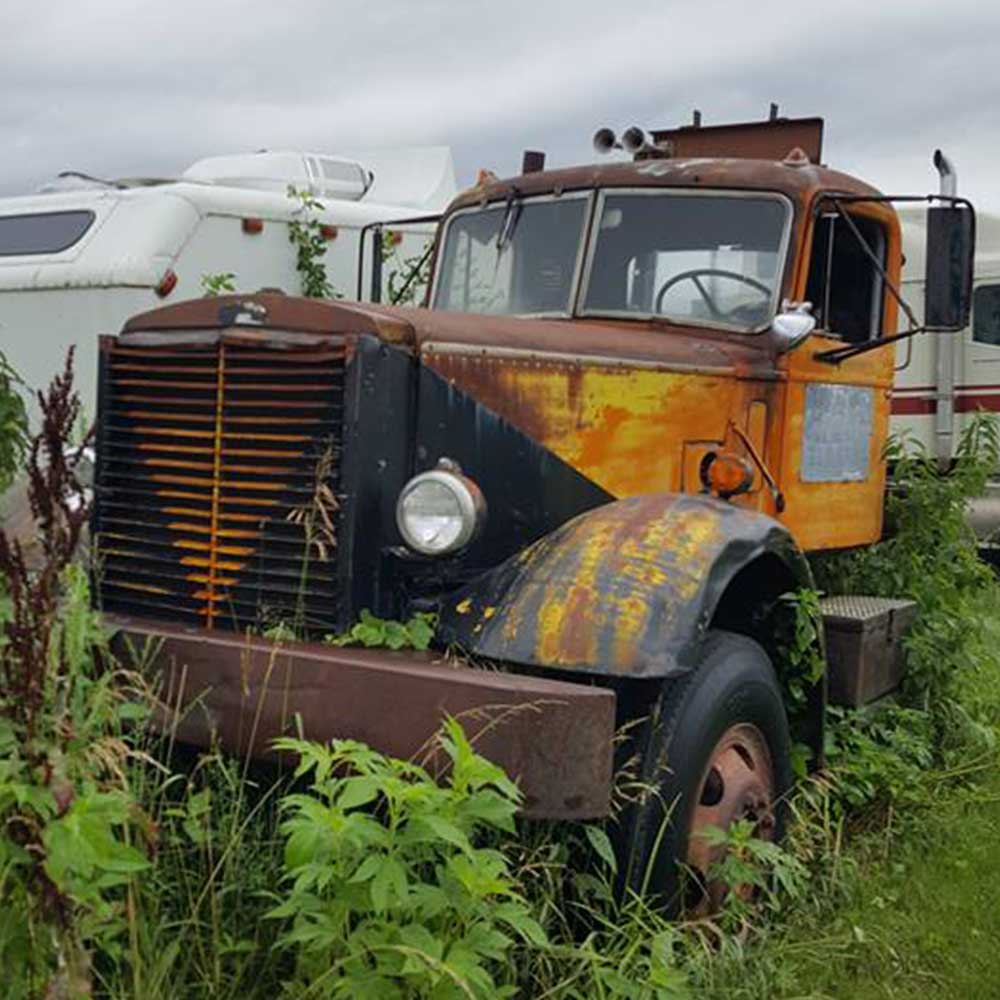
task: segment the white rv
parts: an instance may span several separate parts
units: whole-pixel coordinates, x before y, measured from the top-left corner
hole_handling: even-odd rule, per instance
[[[333,291],[351,299],[371,297],[376,266],[371,227],[388,222],[403,240],[393,249],[399,262],[420,254],[433,235],[436,217],[457,192],[452,157],[447,148],[427,148],[345,157],[279,151],[199,160],[178,179],[101,181],[70,173],[33,196],[0,198],[0,348],[30,388],[42,387],[61,366],[68,346],[76,344],[77,385],[91,415],[96,383],[96,337],[117,331],[127,317],[169,302],[203,295],[203,277],[231,272],[237,292],[279,287],[292,295],[301,292],[295,249],[289,240],[289,224],[304,217],[301,203],[288,195],[289,184],[316,197],[324,207],[314,212],[327,244],[324,262]]]
[[[976,218],[976,243],[971,324],[959,334],[920,335],[900,342],[897,349],[897,369],[892,405],[893,431],[907,430],[945,464],[952,458],[961,429],[969,414],[981,409],[1000,413],[1000,217],[979,211]],[[903,225],[904,270],[902,294],[919,321],[922,317],[925,261],[924,257],[926,213],[923,209],[903,209],[900,213]]]

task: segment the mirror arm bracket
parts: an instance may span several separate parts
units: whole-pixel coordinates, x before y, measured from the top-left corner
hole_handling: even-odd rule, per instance
[[[816,360],[835,365],[854,357],[880,348],[886,345],[910,338],[920,333],[927,332],[924,327],[917,326],[903,332],[869,341],[863,344],[849,345],[815,353],[812,357]]]

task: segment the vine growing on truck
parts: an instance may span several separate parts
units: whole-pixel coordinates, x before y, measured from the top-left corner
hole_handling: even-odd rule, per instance
[[[430,283],[433,241],[427,240],[419,252],[405,257],[399,255],[404,236],[400,231],[384,230],[381,247],[383,265],[391,265],[386,276],[388,302],[393,305],[418,305],[422,294]]]
[[[328,277],[324,260],[328,245],[321,222],[316,218],[316,213],[322,211],[325,206],[307,189],[299,189],[290,184],[287,190],[288,196],[298,204],[295,213],[300,217],[288,224],[289,238],[296,251],[296,268],[301,278],[301,295],[311,298],[342,298],[340,294],[335,291]]]

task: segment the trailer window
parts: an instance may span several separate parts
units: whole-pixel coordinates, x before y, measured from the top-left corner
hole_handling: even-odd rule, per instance
[[[978,342],[994,346],[1000,346],[1000,284],[980,285],[974,290],[973,306],[973,339]]]
[[[883,299],[881,275],[856,235],[845,220],[836,213],[826,213],[818,218],[815,226],[806,297],[812,305],[818,329],[834,334],[851,343],[862,343],[880,335]],[[869,249],[884,268],[886,240],[883,227],[875,220],[853,215],[852,220]]]
[[[588,314],[635,316],[659,315],[676,322],[722,326],[748,332],[765,328],[773,315],[784,263],[784,249],[790,212],[787,204],[777,197],[630,192],[604,195],[588,271],[583,310]]]
[[[555,199],[502,202],[456,214],[447,222],[440,268],[435,284],[434,307],[441,310],[489,314],[528,315],[550,314],[563,315],[570,311],[587,203],[584,197],[565,196]]]
[[[95,216],[92,211],[75,211],[40,213],[8,216],[0,216],[0,256],[14,256],[58,253],[71,247],[80,240],[94,222]]]

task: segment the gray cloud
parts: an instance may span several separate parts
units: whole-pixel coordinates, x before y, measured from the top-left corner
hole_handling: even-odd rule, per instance
[[[810,9],[798,3],[678,3],[667,0],[632,0],[627,4],[510,0],[385,0],[375,3],[294,0],[283,5],[177,0],[169,4],[115,0],[34,4],[8,0],[0,11],[0,133],[3,137],[0,192],[27,191],[65,167],[113,175],[174,173],[202,155],[267,147],[327,150],[432,142],[451,144],[464,181],[480,166],[514,173],[523,147],[546,148],[553,164],[590,160],[589,137],[597,124],[659,126],[683,123],[697,106],[707,122],[759,117],[774,99],[788,115],[822,114],[827,120],[826,160],[890,190],[923,191],[935,187],[928,157],[935,146],[946,148],[958,165],[962,190],[984,207],[1000,210],[1000,190],[994,166],[1000,151],[1000,4],[849,1]]]

